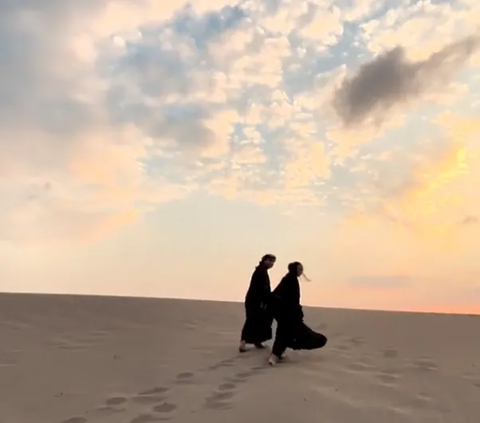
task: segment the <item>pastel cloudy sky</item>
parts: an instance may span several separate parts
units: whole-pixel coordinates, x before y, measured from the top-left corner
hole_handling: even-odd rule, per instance
[[[275,285],[290,260],[302,260],[312,282],[303,284],[303,302],[310,305],[465,312],[480,312],[480,202],[478,191],[480,180],[480,8],[477,0],[436,1],[386,0],[193,0],[191,4],[153,0],[5,0],[0,3],[0,291],[64,292],[242,300],[253,267],[264,252],[277,253],[278,263],[271,275]]]

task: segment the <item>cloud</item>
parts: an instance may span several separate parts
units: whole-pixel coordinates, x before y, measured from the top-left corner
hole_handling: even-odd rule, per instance
[[[199,0],[191,3],[121,0],[52,0],[40,2],[28,1],[3,3],[0,8],[0,58],[2,65],[0,88],[0,207],[1,237],[5,240],[38,244],[77,242],[103,236],[135,221],[164,202],[176,200],[195,191],[264,204],[316,206],[339,217],[378,209],[380,204],[406,197],[419,186],[426,192],[432,187],[433,162],[445,160],[437,157],[437,147],[422,148],[413,142],[400,151],[389,140],[399,131],[418,126],[406,114],[390,116],[380,130],[364,123],[405,102],[412,103],[452,78],[478,42],[465,39],[447,46],[446,38],[428,58],[411,57],[412,44],[405,38],[396,37],[400,47],[385,54],[385,31],[393,17],[397,26],[411,18],[395,9],[382,16],[383,1],[369,0],[359,2],[284,0],[265,1]],[[376,49],[381,54],[352,78],[343,79]],[[457,139],[454,149],[441,140],[439,146],[453,157],[462,145]],[[435,13],[428,22],[443,22],[444,10],[432,4]],[[410,12],[430,14],[429,8],[411,5]],[[330,111],[332,94],[341,121]],[[462,16],[466,23],[471,15],[465,12]],[[423,154],[423,161],[411,157]]]
[[[416,144],[411,144],[406,148],[391,149],[388,154],[367,157],[365,166],[359,169],[360,176],[358,180],[362,188],[362,197],[355,196],[351,208],[368,215],[372,219],[385,219],[394,224],[423,235],[439,233],[443,233],[447,230],[453,230],[463,213],[463,192],[457,188],[465,183],[468,173],[468,168],[464,146],[448,139],[432,139],[428,142],[420,142],[418,139]]]
[[[395,106],[410,102],[430,90],[444,90],[446,85],[454,74],[480,46],[480,39],[476,37],[470,37],[446,46],[423,61],[413,62],[406,60],[404,48],[400,46],[378,56],[373,60],[361,66],[356,75],[345,79],[335,94],[334,101],[334,107],[345,125],[349,126],[370,120],[381,121]]]
[[[146,173],[142,164],[147,157],[151,142],[133,125],[112,121],[112,116],[106,105],[105,82],[97,72],[97,63],[91,57],[78,51],[78,38],[88,27],[86,23],[106,6],[108,2],[84,2],[81,7],[75,2],[51,2],[43,2],[41,9],[36,3],[8,4],[3,6],[0,24],[1,39],[0,58],[3,64],[0,110],[2,128],[0,166],[1,184],[0,217],[3,238],[31,243],[70,240],[74,242],[95,232],[109,232],[123,223],[132,221],[144,205],[178,197],[186,189],[156,177],[155,183]]]

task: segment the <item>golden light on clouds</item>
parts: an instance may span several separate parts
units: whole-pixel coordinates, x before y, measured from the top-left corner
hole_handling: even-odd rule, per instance
[[[384,277],[393,293],[406,287],[414,299],[419,287],[398,284],[402,275],[425,276],[420,285],[447,278],[444,273],[465,264],[474,279],[479,275],[478,260],[471,252],[478,245],[480,209],[480,97],[478,19],[478,1],[391,3],[386,11],[377,0],[314,2],[299,0],[272,2],[205,0],[172,2],[120,0],[86,2],[26,0],[8,3],[0,18],[3,41],[1,83],[5,88],[0,104],[0,243],[16,246],[15,254],[23,259],[22,248],[44,245],[52,263],[59,244],[81,264],[74,252],[76,243],[107,246],[113,259],[115,240],[132,236],[131,257],[149,243],[155,243],[177,261],[186,246],[194,245],[191,270],[203,264],[222,238],[232,240],[240,265],[270,240],[285,257],[305,257],[312,272],[324,272],[340,283],[353,280],[365,283],[365,293],[385,291]],[[219,223],[227,212],[237,224],[221,231],[212,223],[208,241],[199,237],[194,226],[197,207]],[[106,274],[113,279],[119,264],[112,261]],[[27,264],[17,271],[24,272],[23,280],[32,279]],[[164,231],[171,233],[170,240],[162,238]],[[377,299],[389,303],[383,293]],[[132,226],[120,234],[121,227]]]

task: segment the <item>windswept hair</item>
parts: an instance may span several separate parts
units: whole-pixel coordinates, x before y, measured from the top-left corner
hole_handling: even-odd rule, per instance
[[[295,261],[288,264],[288,272],[291,273],[296,273],[297,271],[298,266],[302,265],[301,264],[300,262],[296,261]]]
[[[291,273],[296,274],[297,272],[298,266],[302,265],[303,266],[301,262],[295,261],[288,264],[288,273]],[[302,273],[302,276],[306,281],[310,282],[311,280],[304,274],[306,273]]]
[[[276,256],[272,254],[266,254],[261,258],[260,263],[266,262],[264,261],[268,260],[276,261]]]

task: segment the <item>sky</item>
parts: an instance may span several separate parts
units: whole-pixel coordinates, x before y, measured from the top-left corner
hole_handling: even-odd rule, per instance
[[[270,273],[273,287],[279,281],[290,261],[300,260],[312,282],[302,282],[302,300],[305,305],[402,310],[480,313],[480,264],[475,253],[480,247],[480,27],[480,8],[475,0],[436,1],[386,0],[203,0],[162,2],[154,0],[25,0],[0,3],[0,291],[149,296],[242,301],[253,270],[263,253],[277,254],[277,263]]]

